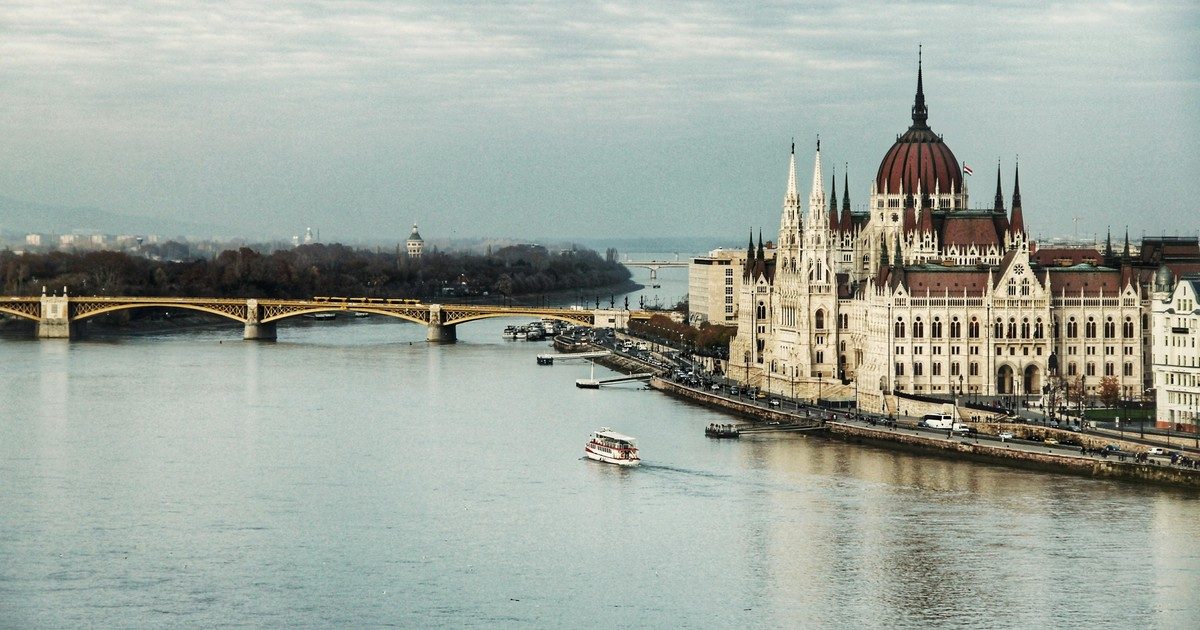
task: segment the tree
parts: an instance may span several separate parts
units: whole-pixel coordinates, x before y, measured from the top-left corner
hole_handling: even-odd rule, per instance
[[[1115,376],[1107,376],[1101,379],[1099,395],[1101,400],[1105,407],[1109,408],[1113,408],[1117,407],[1120,401],[1120,387],[1119,382]]]

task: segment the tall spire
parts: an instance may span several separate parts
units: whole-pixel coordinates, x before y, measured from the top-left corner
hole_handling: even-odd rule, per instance
[[[1000,161],[998,158],[997,165],[996,190],[994,204],[994,211],[998,212],[1003,211],[1004,207],[1001,184],[1001,168]]]
[[[790,201],[794,199],[799,200],[796,181],[795,154],[795,143],[793,138],[791,149],[791,153],[790,157],[787,190],[785,201]]]
[[[1128,262],[1131,258],[1130,243],[1129,241],[1128,228],[1126,225],[1124,248],[1122,256],[1123,261]]]
[[[834,166],[831,173],[831,185],[829,209],[830,219],[831,224],[834,224],[838,215],[837,213],[838,207],[836,191],[836,166]]]
[[[751,227],[748,247],[745,271],[748,274],[753,267],[755,262],[754,253],[754,240],[753,229]]]
[[[1113,256],[1113,252],[1111,240],[1111,227],[1109,227],[1107,232],[1106,241],[1106,245],[1104,255],[1105,260],[1111,260]]]
[[[1023,223],[1023,215],[1019,187],[1019,161],[1016,167],[1014,179],[1014,190],[1012,200],[1012,212],[1010,222],[1011,231],[1015,234],[1023,234],[1025,230]]]
[[[1014,190],[1012,200],[1012,204],[1014,208],[1021,208],[1021,200],[1019,186],[1019,158],[1018,158],[1015,169],[1014,184]]]
[[[817,147],[814,162],[813,178],[812,190],[810,195],[809,206],[810,214],[816,214],[823,210],[825,195],[823,188],[823,179],[820,149],[820,140],[818,134],[817,141]]]
[[[927,129],[927,111],[923,89],[922,64],[922,54],[921,47],[919,44],[918,71],[917,91],[912,112],[913,127],[921,129]]]
[[[766,261],[761,227],[759,233],[757,256],[758,261]]]
[[[841,229],[845,232],[853,232],[853,219],[851,213],[851,209],[848,190],[848,163],[844,169],[844,193],[842,203],[842,211],[839,223]]]
[[[850,212],[850,202],[848,188],[848,162],[844,166],[844,189],[842,207],[844,213]]]

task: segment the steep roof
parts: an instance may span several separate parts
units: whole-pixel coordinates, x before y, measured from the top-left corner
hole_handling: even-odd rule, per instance
[[[942,295],[948,292],[952,296],[956,295],[981,296],[987,293],[988,271],[979,269],[960,269],[940,268],[930,265],[908,269],[905,273],[904,284],[911,295],[918,296],[928,293],[932,295]]]
[[[968,246],[973,244],[978,246],[999,245],[1001,241],[993,215],[976,213],[954,212],[944,215],[941,231],[941,243],[945,246]]]
[[[1060,295],[1064,293],[1068,296],[1076,296],[1081,294],[1087,296],[1097,296],[1102,293],[1107,296],[1114,296],[1119,294],[1123,287],[1122,282],[1124,274],[1121,270],[1095,266],[1085,263],[1069,267],[1049,267],[1051,292],[1055,295]]]

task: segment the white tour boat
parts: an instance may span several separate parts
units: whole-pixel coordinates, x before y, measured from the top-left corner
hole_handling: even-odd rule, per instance
[[[640,460],[635,438],[615,432],[606,427],[592,433],[591,438],[585,446],[585,454],[588,459],[624,466],[639,466]]]

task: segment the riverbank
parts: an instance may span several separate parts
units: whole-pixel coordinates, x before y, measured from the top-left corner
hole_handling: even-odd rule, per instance
[[[906,425],[887,426],[868,420],[855,420],[848,414],[824,410],[825,418],[813,419],[811,410],[793,412],[693,388],[661,378],[653,378],[649,387],[674,397],[707,407],[733,413],[749,420],[754,424],[786,429],[823,427],[821,434],[834,439],[944,457],[1029,469],[1194,489],[1200,489],[1200,470],[1159,463],[1154,460],[1136,461],[1132,458],[1083,454],[1077,449],[1070,451],[1050,445],[993,439],[989,436],[949,436],[941,432],[930,432]]]

